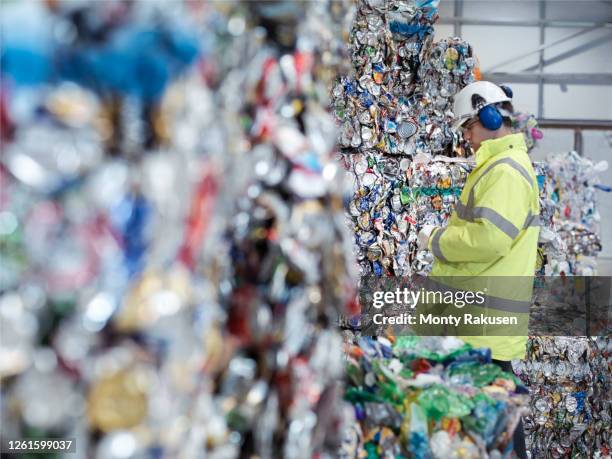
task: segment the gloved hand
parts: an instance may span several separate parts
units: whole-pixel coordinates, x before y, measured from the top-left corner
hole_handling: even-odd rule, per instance
[[[437,226],[431,225],[425,225],[417,235],[418,247],[419,250],[427,250],[428,246],[429,239],[431,234]]]

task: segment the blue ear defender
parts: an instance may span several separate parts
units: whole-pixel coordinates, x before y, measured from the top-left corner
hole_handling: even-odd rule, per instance
[[[497,130],[503,125],[503,117],[502,115],[494,104],[486,105],[486,101],[478,94],[474,94],[471,101],[473,108],[478,109],[478,114],[479,120],[484,127],[489,130]]]
[[[497,130],[502,126],[503,122],[503,118],[501,114],[495,105],[488,105],[479,110],[478,115],[479,119],[481,123],[486,129],[491,130]]]

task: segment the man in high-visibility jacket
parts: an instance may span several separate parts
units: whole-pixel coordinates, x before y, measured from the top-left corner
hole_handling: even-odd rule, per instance
[[[475,279],[475,285],[488,285],[491,298],[488,312],[500,315],[511,314],[523,317],[524,335],[518,337],[515,329],[512,336],[466,336],[461,338],[474,346],[491,348],[494,361],[506,371],[511,371],[510,359],[524,358],[527,336],[528,310],[530,302],[536,261],[539,230],[539,197],[537,181],[522,134],[513,134],[510,129],[510,114],[501,106],[512,99],[511,90],[485,81],[478,81],[467,86],[456,95],[454,102],[455,128],[462,130],[463,136],[475,152],[476,166],[468,177],[457,206],[445,228],[425,226],[418,235],[420,247],[433,251],[435,259],[431,277],[447,279],[452,285],[451,279]],[[520,457],[526,457],[522,425],[518,426],[514,439],[515,450]],[[507,276],[496,281],[490,279],[498,276]]]

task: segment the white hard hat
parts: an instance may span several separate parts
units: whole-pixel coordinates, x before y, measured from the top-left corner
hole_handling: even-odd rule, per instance
[[[457,129],[468,120],[476,116],[481,108],[488,105],[509,101],[511,100],[504,90],[495,84],[487,81],[477,81],[466,86],[454,96],[454,101],[453,110],[454,116],[453,129]],[[480,104],[473,103],[474,95],[480,96]]]

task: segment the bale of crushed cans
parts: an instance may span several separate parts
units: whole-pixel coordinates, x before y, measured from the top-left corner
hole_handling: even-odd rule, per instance
[[[528,448],[532,458],[563,458],[568,457],[601,458],[610,457],[611,449],[610,427],[612,420],[612,405],[610,399],[612,380],[610,370],[612,363],[612,341],[609,336],[591,337],[538,336],[529,338],[525,360],[512,362],[514,371],[529,388],[531,394],[530,413],[525,419],[525,427]]]
[[[32,117],[11,116],[13,131],[2,159],[0,178],[7,185],[0,207],[0,239],[3,244],[0,360],[2,439],[64,436],[78,442],[76,457],[116,458],[133,457],[335,457],[340,442],[342,343],[336,324],[337,313],[351,308],[354,284],[351,246],[347,238],[336,166],[330,158],[337,137],[325,101],[328,86],[325,59],[338,41],[325,6],[341,18],[340,2],[203,4],[189,2],[172,9],[172,19],[195,18],[203,45],[219,45],[217,60],[208,54],[161,90],[158,125],[169,128],[169,138],[152,148],[145,139],[140,101],[127,98],[116,111],[117,123],[106,123],[103,96],[75,84],[50,85],[28,95]],[[133,2],[116,12],[113,2],[94,2],[128,28],[131,24],[130,8],[154,8],[150,2]],[[285,24],[292,18],[301,25],[291,31],[294,41],[288,44]],[[165,10],[149,11],[169,32]],[[68,31],[71,11],[57,21]],[[269,28],[250,27],[251,18]],[[80,3],[86,17],[95,14]]]
[[[347,346],[347,386],[345,397],[353,406],[358,423],[346,432],[340,458],[456,458],[509,457],[512,449],[512,434],[517,423],[526,410],[527,392],[514,375],[504,372],[491,361],[490,350],[474,348],[453,337],[384,336],[375,339],[362,337]]]
[[[433,260],[427,252],[416,253],[416,234],[425,223],[442,225],[449,217],[467,175],[464,157],[449,163],[449,157],[456,156],[456,139],[450,129],[452,95],[473,80],[475,61],[471,47],[457,37],[433,43],[433,24],[437,18],[437,1],[415,2],[387,2],[374,0],[359,2],[349,41],[353,65],[351,74],[339,78],[332,90],[332,105],[340,130],[339,143],[343,160],[354,185],[349,204],[349,223],[354,230],[362,273],[405,275],[428,272]]]
[[[596,175],[607,169],[607,161],[596,163],[572,151],[566,153],[549,155],[546,160],[537,165],[540,185],[540,201],[546,230],[543,238],[545,242],[541,252],[545,259],[542,268],[542,275],[596,275],[596,257],[602,248],[599,233],[599,224],[600,218],[597,201],[597,192],[608,191],[608,187],[602,185]]]
[[[335,327],[339,312],[347,313],[346,307],[352,300],[349,245],[342,241],[347,235],[343,219],[339,217],[343,198],[334,184],[337,167],[329,161],[336,133],[324,129],[332,124],[328,114],[308,97],[310,70],[299,51],[283,54],[271,44],[260,48],[248,61],[248,74],[258,87],[251,105],[243,108],[245,118],[253,109],[253,127],[243,135],[252,147],[240,167],[254,172],[228,221],[227,234],[231,263],[225,280],[229,291],[220,293],[227,316],[224,332],[235,347],[229,360],[217,369],[220,382],[214,395],[228,410],[223,413],[227,427],[240,442],[240,456],[301,458],[314,456],[333,457],[337,446],[338,408],[342,370],[341,338]],[[251,81],[245,80],[244,92],[248,94]],[[279,87],[278,78],[291,83]],[[292,85],[289,77],[291,71],[296,77]]]
[[[525,421],[528,447],[532,458],[588,457],[601,458],[610,456],[610,427],[612,412],[609,393],[612,389],[611,364],[612,341],[609,336],[589,337],[534,336],[529,338],[525,360],[512,362],[514,371],[529,388],[531,393],[530,412]],[[542,226],[538,275],[547,276],[571,275],[586,276],[596,275],[598,253],[602,248],[599,236],[599,215],[597,201],[597,189],[605,191],[609,188],[602,186],[596,176],[608,166],[602,162],[596,164],[574,152],[560,154],[548,155],[547,160],[535,164],[539,182]],[[538,306],[538,314],[546,314],[546,302]]]

